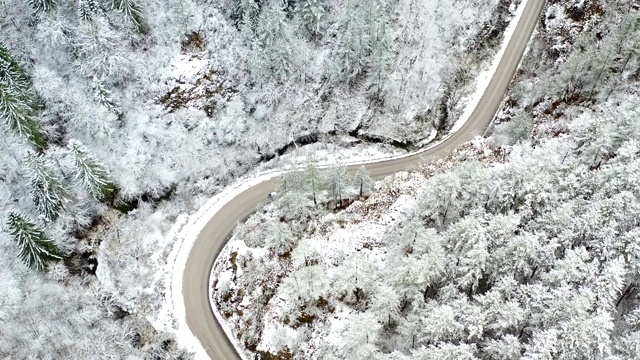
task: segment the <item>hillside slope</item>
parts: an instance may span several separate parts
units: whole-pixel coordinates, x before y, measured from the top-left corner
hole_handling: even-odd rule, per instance
[[[317,358],[443,359],[636,358],[638,354],[637,283],[640,196],[638,184],[640,125],[638,121],[638,10],[631,1],[613,5],[602,2],[550,2],[543,16],[539,33],[504,104],[491,137],[469,143],[446,160],[376,183],[374,192],[364,175],[350,182],[337,203],[329,190],[290,195],[292,187],[281,186],[274,199],[241,225],[214,267],[214,301],[248,350],[267,356]],[[328,184],[342,176],[338,167],[323,175]],[[295,180],[295,172],[281,180],[284,185]],[[313,177],[311,170],[301,174],[304,183]],[[321,200],[313,206],[313,194]]]

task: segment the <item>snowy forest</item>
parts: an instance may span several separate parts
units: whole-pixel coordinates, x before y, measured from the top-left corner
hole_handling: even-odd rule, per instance
[[[164,238],[178,216],[194,210],[236,179],[263,163],[277,163],[291,148],[312,143],[340,146],[390,144],[404,150],[414,147],[432,134],[443,136],[455,122],[473,88],[474,79],[492,57],[518,1],[388,0],[183,0],[0,0],[0,201],[0,302],[0,357],[14,359],[73,359],[106,358],[185,359],[192,356],[176,343],[169,322],[160,315],[168,269],[167,258],[173,245]]]
[[[304,170],[292,170],[281,177],[273,198],[237,228],[212,270],[213,302],[248,357],[278,359],[640,359],[640,113],[640,57],[640,8],[635,1],[569,1],[548,1],[529,48],[487,136],[467,143],[447,158],[374,183],[364,168],[351,175],[340,164],[320,172],[312,159]]]

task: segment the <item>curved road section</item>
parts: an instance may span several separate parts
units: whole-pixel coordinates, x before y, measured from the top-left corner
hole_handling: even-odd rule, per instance
[[[263,181],[245,189],[221,207],[209,220],[197,237],[191,249],[183,274],[182,292],[186,313],[186,321],[191,331],[199,341],[211,359],[242,359],[239,355],[216,318],[210,306],[209,291],[209,277],[214,261],[228,239],[237,222],[244,219],[254,211],[257,204],[265,200],[269,193],[273,191],[275,183],[275,176],[265,176]],[[480,100],[467,121],[459,130],[433,147],[405,156],[364,163],[372,177],[379,179],[422,163],[425,157],[434,160],[444,157],[457,147],[483,131],[491,121],[518,66],[544,5],[544,0],[529,0],[493,76]],[[360,164],[349,165],[349,171],[354,171]]]

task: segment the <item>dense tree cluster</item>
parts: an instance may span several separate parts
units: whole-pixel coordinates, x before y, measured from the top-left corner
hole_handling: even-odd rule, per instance
[[[117,196],[121,176],[113,172],[115,158],[110,158],[118,120],[123,121],[122,91],[137,86],[146,87],[128,75],[136,71],[129,60],[136,55],[132,48],[144,41],[149,25],[145,10],[137,0],[117,1],[83,0],[75,1],[18,0],[3,2],[0,11],[2,34],[0,41],[0,134],[0,247],[4,255],[0,263],[2,290],[0,296],[0,358],[51,358],[82,359],[100,357],[189,357],[175,345],[169,335],[159,333],[141,316],[132,316],[112,291],[95,280],[97,240],[88,241],[85,237],[107,208],[127,205],[142,193],[129,197]],[[137,74],[153,79],[154,69]],[[133,104],[127,103],[124,108],[129,111]],[[123,148],[129,145],[116,140]],[[179,34],[172,41],[179,43]],[[122,81],[127,76],[130,84]]]
[[[248,72],[251,89],[242,100],[246,109],[262,109],[254,114],[249,110],[250,121],[268,119],[270,127],[264,129],[259,122],[245,130],[252,136],[291,128],[285,122],[304,114],[304,127],[293,123],[295,132],[311,129],[349,131],[359,128],[360,132],[387,139],[401,138],[409,142],[421,141],[437,120],[441,131],[450,126],[460,106],[460,97],[468,90],[470,76],[476,72],[479,59],[484,60],[503,29],[509,15],[508,6],[498,6],[499,1],[466,3],[446,1],[405,1],[367,0],[363,1],[341,0],[322,1],[314,0],[283,1],[279,0],[224,0],[218,7],[236,27],[243,41],[249,45],[245,61],[237,65]],[[256,145],[263,149],[273,145],[259,137]],[[448,115],[438,115],[438,106],[446,108]],[[486,47],[478,46],[481,41]]]
[[[534,148],[528,142],[514,147],[504,165],[493,166],[471,161],[427,180],[405,218],[394,222],[374,243],[385,256],[381,262],[370,260],[376,249],[339,250],[329,258],[313,256],[327,239],[313,234],[314,222],[307,217],[298,217],[279,223],[277,232],[287,235],[274,236],[272,226],[260,235],[272,216],[289,211],[277,201],[238,231],[239,239],[257,237],[261,242],[246,245],[267,247],[269,256],[254,251],[237,254],[237,265],[244,272],[236,284],[244,295],[262,293],[261,302],[248,307],[241,318],[251,321],[272,306],[280,306],[278,322],[301,337],[305,328],[319,342],[313,347],[286,336],[277,351],[288,350],[315,358],[345,357],[410,359],[437,358],[495,359],[528,358],[597,358],[608,357],[635,358],[636,327],[638,268],[638,235],[640,212],[638,177],[640,166],[640,124],[635,109],[638,99],[628,99],[633,104],[607,115],[596,112],[586,113],[569,124],[569,136],[543,140]],[[332,313],[354,312],[337,343],[321,335],[332,331]],[[233,313],[235,292],[228,290],[215,296],[222,308]],[[260,338],[272,336],[254,329],[244,340],[259,349]],[[283,236],[288,244],[278,252],[273,249]],[[354,226],[359,221],[345,213],[346,226]],[[280,279],[274,290],[273,278]],[[254,314],[254,306],[264,310]],[[593,129],[599,134],[594,142]]]

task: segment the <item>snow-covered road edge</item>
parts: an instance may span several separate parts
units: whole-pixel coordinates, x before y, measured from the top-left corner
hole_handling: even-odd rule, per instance
[[[186,324],[186,309],[183,300],[182,289],[183,285],[182,281],[185,267],[192,247],[200,233],[212,217],[227,203],[233,199],[241,192],[266,180],[271,179],[279,175],[281,171],[270,171],[243,179],[228,187],[205,203],[196,214],[189,217],[185,215],[180,216],[166,237],[168,242],[175,244],[167,262],[169,266],[171,274],[165,281],[165,303],[161,312],[161,316],[154,325],[160,326],[163,330],[175,333],[177,339],[180,345],[195,353],[195,359],[209,359],[205,350]],[[228,337],[232,339],[230,331],[212,304],[215,314]],[[232,341],[239,354],[242,354],[241,349]]]
[[[504,33],[504,38],[500,48],[489,67],[485,70],[479,73],[476,80],[477,83],[475,92],[471,95],[465,110],[448,133],[453,134],[460,130],[462,127],[468,120],[480,101],[485,91],[494,75],[512,37],[519,22],[523,14],[529,0],[522,0],[516,10],[513,18]]]
[[[221,208],[238,194],[247,189],[266,180],[276,177],[281,174],[283,170],[272,170],[266,172],[253,174],[238,181],[210,199],[192,216],[184,215],[180,216],[165,238],[167,243],[174,245],[167,261],[168,266],[165,284],[165,302],[157,320],[153,322],[154,326],[165,331],[174,333],[179,344],[195,354],[195,359],[208,359],[208,355],[197,338],[193,335],[186,322],[186,312],[182,292],[182,282],[184,270],[192,247],[202,230],[208,222]],[[446,141],[465,124],[481,99],[505,52],[517,25],[520,21],[529,0],[522,0],[510,24],[505,31],[503,42],[490,67],[479,75],[477,88],[461,117],[456,123],[449,134],[438,142],[416,152],[374,159],[366,161],[345,161],[343,165],[355,165],[372,163],[384,160],[399,159],[422,153]],[[211,302],[211,296],[208,296],[214,313],[229,339],[234,339],[227,325]],[[243,354],[236,341],[231,341],[239,354]],[[209,293],[211,290],[211,279],[209,279]]]

